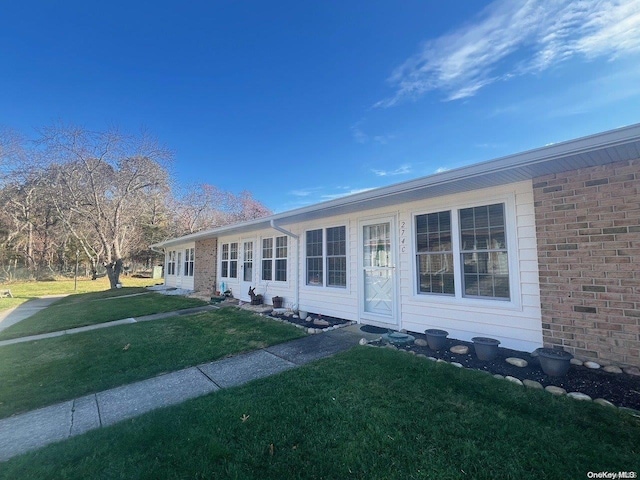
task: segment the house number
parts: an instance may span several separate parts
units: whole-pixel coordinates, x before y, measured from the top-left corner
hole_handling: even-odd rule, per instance
[[[405,221],[401,221],[399,227],[399,233],[400,249],[400,253],[404,254],[407,250],[406,239],[406,223]]]

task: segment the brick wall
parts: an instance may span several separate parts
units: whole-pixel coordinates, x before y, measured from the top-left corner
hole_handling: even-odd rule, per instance
[[[217,238],[201,240],[196,241],[195,246],[194,275],[194,290],[200,292],[215,293],[214,290],[216,280],[217,268]]]
[[[538,245],[543,335],[545,346],[559,346],[580,358],[594,360],[602,364],[640,365],[640,159],[539,177],[533,180]]]

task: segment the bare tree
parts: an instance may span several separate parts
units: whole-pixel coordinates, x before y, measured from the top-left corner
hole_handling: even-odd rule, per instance
[[[80,244],[89,258],[100,258],[107,271],[112,289],[117,287],[123,267],[123,258],[131,249],[130,240],[135,228],[141,205],[150,194],[167,187],[167,171],[163,165],[170,157],[170,153],[144,132],[137,136],[129,136],[114,130],[103,132],[92,132],[82,128],[60,125],[56,125],[43,130],[41,143],[51,163],[51,185],[55,193],[52,200],[60,217],[68,229]]]

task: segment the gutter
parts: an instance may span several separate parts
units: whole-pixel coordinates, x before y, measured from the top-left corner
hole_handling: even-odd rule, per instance
[[[295,297],[294,308],[299,308],[299,296],[300,274],[300,247],[299,236],[281,227],[276,225],[274,219],[270,219],[270,227],[279,232],[289,237],[294,239],[296,241],[295,258]]]

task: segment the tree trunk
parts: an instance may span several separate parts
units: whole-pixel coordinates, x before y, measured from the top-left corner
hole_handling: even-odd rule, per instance
[[[105,266],[110,283],[110,288],[112,289],[119,288],[116,286],[120,283],[119,279],[122,271],[123,265],[122,259],[118,258],[115,262],[107,263],[105,262],[104,266]]]

